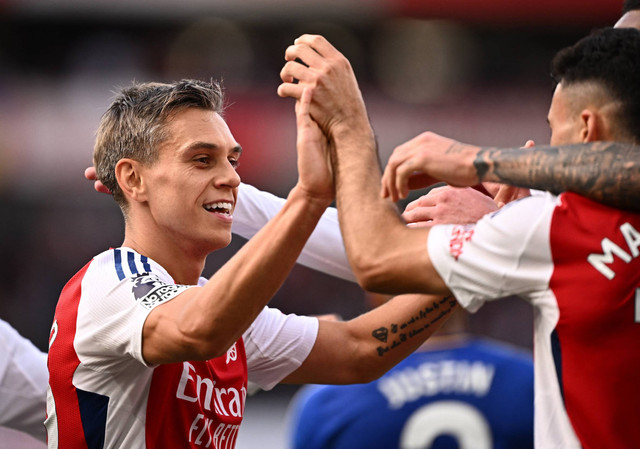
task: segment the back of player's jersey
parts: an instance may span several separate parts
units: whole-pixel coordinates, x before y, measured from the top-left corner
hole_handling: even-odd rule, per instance
[[[640,215],[621,212],[601,205],[573,194],[563,194],[561,203],[554,212],[551,224],[550,243],[554,265],[550,286],[558,303],[559,319],[551,338],[555,366],[565,408],[574,429],[584,448],[625,447],[640,447],[640,432],[636,417],[640,408],[640,344]]]
[[[533,448],[533,368],[530,355],[504,345],[481,340],[471,340],[459,346],[444,350],[416,352],[377,381],[367,384],[344,386],[313,386],[302,389],[291,408],[292,448],[319,449],[428,449],[484,449]]]

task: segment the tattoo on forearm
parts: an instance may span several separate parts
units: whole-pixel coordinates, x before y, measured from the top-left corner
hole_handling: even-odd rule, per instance
[[[477,173],[479,182],[482,182],[490,168],[490,164],[486,161],[484,157],[485,153],[492,154],[487,150],[481,150],[476,156],[476,158],[473,163]]]
[[[386,327],[381,327],[372,331],[372,336],[386,345],[377,347],[378,356],[383,356],[386,352],[397,347],[415,337],[422,332],[440,321],[449,314],[455,307],[458,302],[451,296],[445,297],[420,311],[417,316],[413,317],[406,322],[401,324],[393,323]]]
[[[508,148],[510,149],[482,148],[477,155],[474,165],[480,179],[500,182],[523,187],[549,191],[556,194],[566,191],[571,191],[615,207],[640,212],[640,147],[629,144],[610,142],[594,142],[586,144],[568,145],[549,147],[535,147],[531,149]]]

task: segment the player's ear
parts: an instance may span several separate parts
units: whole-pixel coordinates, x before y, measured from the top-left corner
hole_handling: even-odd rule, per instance
[[[602,128],[604,125],[602,116],[597,111],[590,109],[584,109],[580,115],[580,137],[582,143],[593,142],[601,139],[603,132]]]
[[[127,158],[123,158],[118,161],[115,168],[116,179],[123,193],[128,200],[139,202],[146,201],[147,198],[146,185],[143,181],[142,164],[136,160]]]

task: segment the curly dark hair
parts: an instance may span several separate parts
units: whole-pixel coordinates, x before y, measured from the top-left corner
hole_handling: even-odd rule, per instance
[[[631,136],[636,142],[640,142],[640,75],[640,30],[629,28],[606,28],[595,31],[572,46],[560,50],[553,59],[551,65],[551,76],[557,83],[561,83],[565,86],[578,83],[593,82],[603,86],[608,94],[622,105],[619,113],[620,128]]]
[[[630,11],[636,10],[640,9],[640,0],[625,0],[623,6],[622,13],[624,14]]]

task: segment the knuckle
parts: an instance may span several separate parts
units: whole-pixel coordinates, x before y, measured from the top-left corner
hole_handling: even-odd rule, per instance
[[[426,141],[432,140],[434,137],[434,133],[430,131],[426,131],[421,134],[421,138]]]
[[[290,45],[286,48],[285,53],[285,55],[288,57],[295,53],[296,49],[296,45]]]

